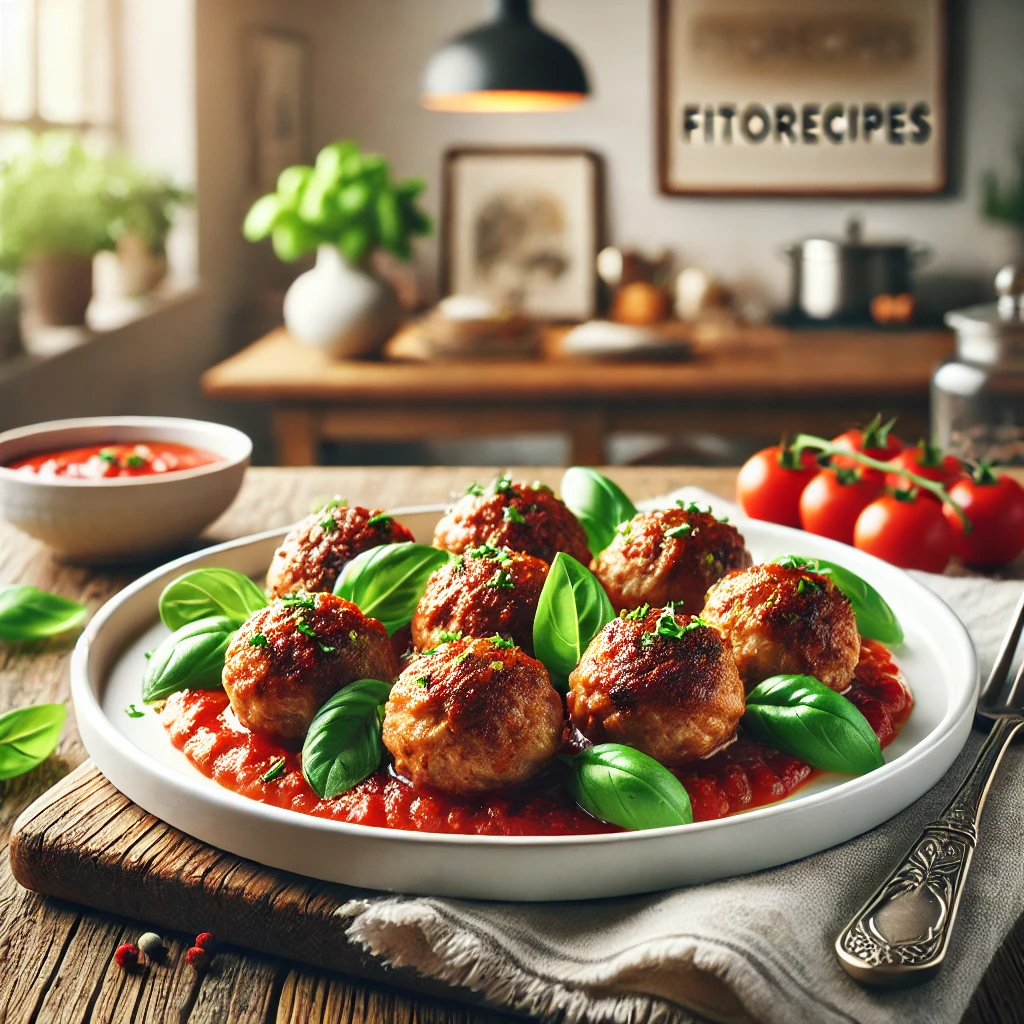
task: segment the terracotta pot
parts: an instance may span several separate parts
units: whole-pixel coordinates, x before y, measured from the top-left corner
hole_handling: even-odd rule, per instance
[[[154,289],[166,276],[168,267],[166,253],[153,253],[139,236],[132,234],[126,234],[117,239],[116,251],[119,274],[118,294],[122,296],[133,297],[146,294]]]
[[[91,256],[59,253],[40,253],[30,258],[32,305],[39,323],[52,326],[80,326],[85,324],[86,311],[93,293],[93,264]]]

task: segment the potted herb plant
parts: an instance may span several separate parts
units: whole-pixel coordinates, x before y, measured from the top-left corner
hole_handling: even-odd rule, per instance
[[[12,267],[5,267],[2,256],[0,256],[0,361],[12,357],[21,351],[20,318],[20,304],[17,283],[16,270]]]
[[[284,306],[285,325],[296,338],[340,358],[366,355],[380,346],[397,325],[400,310],[393,289],[370,269],[369,258],[375,249],[383,249],[404,260],[411,256],[411,237],[430,233],[431,222],[415,203],[425,184],[419,178],[393,183],[387,162],[379,155],[362,153],[354,143],[340,140],[321,149],[314,167],[294,166],[282,171],[275,192],[258,199],[247,214],[242,232],[250,242],[270,237],[277,257],[290,262],[311,251],[317,251],[316,267],[297,278],[286,295]]]
[[[106,187],[107,173],[106,162],[89,154],[81,142],[70,136],[48,134],[38,137],[28,150],[9,159],[0,170],[0,220],[3,252],[30,273],[34,309],[41,323],[56,325],[83,325],[92,293],[92,257],[100,250],[111,247],[109,198]]]
[[[109,230],[116,250],[120,280],[120,290],[123,295],[136,296],[149,292],[166,277],[167,267],[166,245],[176,211],[194,200],[192,191],[177,186],[165,178],[142,170],[121,156],[111,162],[108,190],[111,198],[112,218]]]

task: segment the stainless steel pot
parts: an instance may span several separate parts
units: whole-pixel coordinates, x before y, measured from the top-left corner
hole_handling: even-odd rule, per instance
[[[843,240],[824,237],[808,238],[784,249],[792,264],[792,312],[798,316],[817,321],[849,321],[870,320],[870,302],[879,294],[893,295],[912,293],[912,269],[930,258],[931,250],[926,246],[898,240],[875,242],[862,242],[859,222],[852,220],[847,225],[846,236]]]

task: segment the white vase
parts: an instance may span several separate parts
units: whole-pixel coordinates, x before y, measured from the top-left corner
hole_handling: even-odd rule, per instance
[[[323,244],[318,250],[316,266],[296,279],[287,292],[284,303],[284,319],[289,332],[300,341],[338,358],[351,358],[367,355],[379,349],[398,326],[400,311],[394,291],[388,284],[363,267],[350,265],[335,247]]]

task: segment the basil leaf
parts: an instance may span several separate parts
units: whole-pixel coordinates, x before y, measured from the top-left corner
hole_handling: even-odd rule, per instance
[[[448,552],[423,544],[404,542],[378,546],[363,552],[348,563],[334,589],[335,594],[356,604],[363,613],[382,622],[390,634],[409,623],[425,588],[429,576],[452,557]]]
[[[225,616],[211,616],[183,625],[163,641],[149,658],[143,680],[142,698],[145,703],[152,703],[183,689],[215,689],[220,686],[226,651],[237,626],[235,621]]]
[[[372,679],[362,679],[345,686],[331,697],[318,711],[308,729],[302,749],[302,772],[308,783],[321,798],[330,799],[348,790],[374,772],[379,765],[382,753],[380,705],[387,701],[392,684]]]
[[[755,738],[777,749],[793,755],[817,769],[845,774],[863,774],[882,766],[884,762],[878,738],[861,712],[846,698],[830,689],[813,677],[800,675],[779,675],[763,681],[746,697],[746,710],[742,722],[746,730]]]
[[[9,779],[25,774],[46,760],[56,749],[66,714],[66,707],[62,704],[44,704],[19,708],[0,715],[0,779]]]
[[[31,586],[10,586],[0,588],[0,639],[10,642],[40,639],[60,634],[80,624],[87,615],[87,608],[83,605],[63,597],[43,591]]]
[[[533,627],[534,654],[546,667],[556,688],[565,693],[568,689],[568,675],[577,665],[591,640],[615,615],[607,593],[594,575],[570,555],[559,551],[552,563],[540,595]]]
[[[625,493],[614,483],[590,467],[573,466],[566,471],[561,482],[561,498],[583,526],[588,539],[588,545],[593,556],[599,555],[614,539],[616,527],[637,515],[638,510]]]
[[[225,616],[237,627],[242,625],[251,614],[267,605],[267,599],[262,589],[248,577],[236,571],[224,568],[203,568],[188,572],[175,580],[166,587],[159,600],[159,615],[169,629],[176,630],[188,623],[213,616]]]
[[[631,830],[641,830],[693,823],[690,798],[682,784],[671,772],[657,761],[640,751],[625,745],[606,743],[588,748],[573,757],[565,759],[572,769],[566,784],[570,793],[581,807],[595,817]]]
[[[903,631],[892,609],[876,590],[857,574],[837,564],[825,560],[800,556],[786,555],[773,560],[778,564],[792,568],[803,569],[830,577],[850,601],[856,618],[858,630],[862,636],[892,645],[901,644],[904,639]]]

